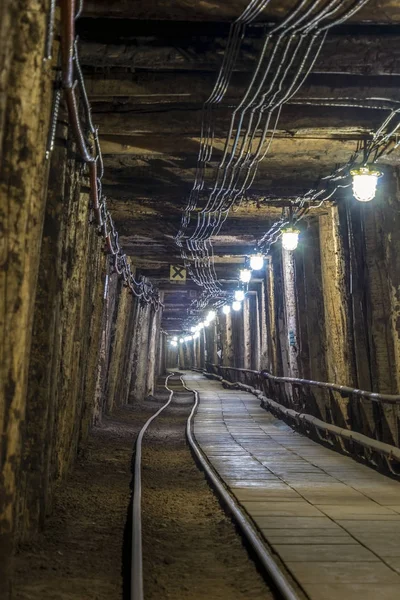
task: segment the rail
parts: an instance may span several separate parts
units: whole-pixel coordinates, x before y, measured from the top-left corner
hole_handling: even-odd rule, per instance
[[[143,564],[142,541],[141,499],[141,464],[142,442],[145,433],[152,421],[158,417],[162,411],[168,407],[172,400],[174,392],[168,388],[168,381],[175,373],[171,373],[166,378],[164,386],[169,392],[169,396],[167,402],[156,412],[148,419],[141,429],[136,440],[135,448],[134,471],[134,485],[132,507],[132,546],[131,569],[131,600],[143,600],[144,596],[143,591]]]
[[[131,567],[130,600],[144,600],[143,575],[142,534],[141,501],[142,488],[141,483],[141,467],[142,445],[143,438],[149,426],[170,404],[176,391],[168,387],[169,379],[174,376],[179,376],[183,389],[194,394],[194,403],[186,423],[186,437],[195,458],[205,473],[212,486],[250,544],[264,569],[271,579],[282,600],[299,600],[296,593],[267,548],[261,540],[256,530],[244,514],[232,496],[228,493],[220,479],[207,460],[192,434],[193,420],[199,401],[199,395],[197,391],[186,386],[184,379],[177,373],[170,373],[165,380],[164,386],[169,393],[168,399],[165,404],[146,421],[138,435],[135,447],[134,472],[134,483],[132,509],[132,546]]]
[[[288,581],[271,554],[260,538],[256,530],[245,516],[235,500],[228,492],[218,476],[208,461],[203,452],[197,443],[192,433],[192,425],[199,401],[199,396],[198,391],[187,387],[182,377],[181,378],[182,384],[187,391],[191,391],[194,395],[195,402],[191,412],[187,421],[186,432],[186,436],[189,444],[195,456],[205,473],[212,486],[227,510],[229,511],[242,533],[252,548],[261,564],[270,577],[278,592],[282,600],[299,600],[295,591]]]
[[[258,396],[263,406],[304,433],[334,447],[339,450],[368,462],[371,466],[390,470],[391,474],[399,476],[400,451],[399,446],[400,396],[372,392],[331,383],[295,378],[275,376],[265,371],[259,371],[206,363],[206,372],[219,379],[226,385],[235,385]]]

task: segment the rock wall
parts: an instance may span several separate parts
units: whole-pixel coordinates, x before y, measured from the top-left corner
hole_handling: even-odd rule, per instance
[[[154,378],[164,366],[159,349],[161,309],[156,313],[150,304],[144,304],[131,294],[113,269],[93,220],[88,190],[87,172],[78,155],[63,101],[57,118],[54,149],[49,151],[54,95],[53,82],[58,53],[56,46],[54,63],[43,61],[49,2],[18,2],[18,12],[13,3],[7,1],[0,6],[0,34],[6,25],[15,24],[0,51],[0,159],[1,268],[0,273],[0,382],[0,567],[1,597],[8,598],[13,555],[18,542],[30,540],[39,531],[51,509],[55,482],[66,475],[83,449],[91,427],[100,422],[104,413],[133,400],[131,380],[138,382],[136,369],[147,384],[137,388],[142,396],[151,392]],[[150,335],[150,349],[142,342]]]

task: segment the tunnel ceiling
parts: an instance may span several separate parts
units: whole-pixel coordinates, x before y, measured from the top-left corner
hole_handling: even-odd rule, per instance
[[[202,106],[212,90],[223,58],[231,23],[246,7],[248,0],[201,2],[197,0],[152,1],[146,0],[85,1],[85,11],[77,26],[80,39],[80,58],[93,111],[93,120],[99,128],[105,169],[103,187],[123,245],[139,272],[152,278],[166,294],[163,327],[171,332],[180,330],[189,305],[200,293],[199,287],[190,279],[183,285],[169,282],[169,264],[183,264],[174,239],[196,174],[202,118]],[[238,208],[232,211],[217,237],[213,238],[216,272],[223,285],[233,285],[240,263],[292,199],[307,192],[318,179],[332,172],[336,165],[347,162],[358,145],[378,128],[387,113],[382,108],[360,108],[365,98],[387,98],[400,102],[400,5],[398,0],[371,0],[345,23],[331,29],[311,72],[293,98],[284,105],[268,156],[261,162],[254,182]],[[232,112],[242,97],[259,55],[262,41],[272,24],[280,22],[296,4],[294,0],[270,1],[257,22],[248,27],[227,93],[215,112],[213,154],[205,169],[205,181],[212,181],[221,156]],[[343,98],[352,99],[353,107],[335,106]],[[330,98],[330,105],[309,105],[322,98]]]

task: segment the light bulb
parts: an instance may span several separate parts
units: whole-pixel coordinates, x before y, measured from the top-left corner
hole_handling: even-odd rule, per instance
[[[226,304],[222,308],[222,312],[226,315],[228,315],[230,312],[230,306]]]
[[[191,341],[192,340],[192,336],[186,336],[184,339],[185,342]]]
[[[214,310],[210,310],[207,315],[207,321],[210,322],[214,320],[216,316],[216,312]]]
[[[245,292],[242,290],[236,290],[234,293],[234,297],[235,301],[236,301],[240,302],[244,300],[245,296]]]
[[[298,239],[300,231],[292,227],[288,227],[282,230],[282,245],[284,249],[289,250],[296,250],[298,243]]]
[[[171,346],[176,347],[178,345],[177,342],[178,341],[173,340],[170,342]]]
[[[238,311],[240,310],[242,305],[240,301],[235,300],[232,304],[232,308],[234,311]]]
[[[177,342],[178,341],[178,337],[176,336],[175,336],[172,338],[174,342]]]
[[[205,324],[204,322],[200,322],[198,325],[198,329],[199,331],[204,328]]]
[[[195,333],[197,329],[196,326],[192,326],[191,328],[191,332],[194,333]]]
[[[251,269],[245,268],[241,269],[240,268],[239,277],[240,281],[241,281],[244,283],[249,283],[251,279],[251,275],[252,273]]]
[[[257,254],[250,257],[250,268],[257,271],[262,269],[264,265],[264,258],[262,254]]]
[[[367,202],[372,200],[375,196],[378,178],[383,174],[377,170],[370,170],[369,167],[362,167],[355,170],[351,170],[350,173],[353,177],[353,194],[356,199],[361,202]]]
[[[199,331],[196,331],[193,336],[193,339],[195,339],[199,338],[200,334]]]
[[[182,338],[180,338],[179,341],[181,344],[184,343],[184,339]]]

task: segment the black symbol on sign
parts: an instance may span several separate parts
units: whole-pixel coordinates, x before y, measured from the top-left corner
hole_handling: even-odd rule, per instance
[[[176,280],[186,280],[186,271],[185,267],[175,265],[171,265],[171,267],[170,278]]]

